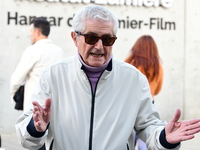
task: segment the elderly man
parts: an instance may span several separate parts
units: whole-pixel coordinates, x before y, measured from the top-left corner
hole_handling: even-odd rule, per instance
[[[180,149],[180,142],[194,138],[194,134],[200,131],[199,119],[194,119],[178,123],[181,113],[178,108],[174,117],[168,124],[164,121],[160,120],[156,108],[152,102],[152,98],[147,80],[145,76],[133,66],[113,58],[112,53],[112,46],[117,38],[116,36],[118,25],[118,20],[109,10],[101,6],[92,5],[94,6],[86,6],[76,13],[73,19],[73,31],[71,36],[78,50],[77,55],[63,60],[49,67],[42,73],[39,84],[31,98],[33,107],[23,113],[16,123],[16,130],[21,143],[25,148],[32,149],[36,149],[42,146],[45,142],[48,149],[59,150],[129,150],[134,148],[132,136],[133,130],[135,130],[139,138],[146,142],[149,150],[176,149]]]

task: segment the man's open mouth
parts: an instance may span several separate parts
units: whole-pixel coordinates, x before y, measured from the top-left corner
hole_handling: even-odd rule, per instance
[[[103,54],[97,54],[91,53],[92,56],[97,57],[103,57]]]

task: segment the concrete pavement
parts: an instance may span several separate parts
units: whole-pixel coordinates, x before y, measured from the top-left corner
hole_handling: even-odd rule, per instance
[[[12,133],[14,134],[1,134],[1,144],[2,148],[1,146],[2,150],[6,149],[4,150],[27,150],[25,149],[20,145],[16,136],[16,134]]]
[[[22,147],[19,143],[17,138],[15,134],[14,133],[12,134],[1,134],[2,144],[1,142],[2,148],[2,149],[0,147],[0,150],[26,150],[27,149],[22,148]],[[182,146],[181,146],[180,150],[200,150],[200,133],[196,134],[194,139],[187,141],[182,142]]]

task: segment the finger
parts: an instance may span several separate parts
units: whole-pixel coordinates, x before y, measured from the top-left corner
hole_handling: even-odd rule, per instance
[[[187,126],[199,123],[200,121],[200,119],[190,119],[192,120],[183,121],[183,124],[184,122]]]
[[[45,103],[45,108],[44,109],[45,113],[43,114],[47,115],[50,111],[51,103],[51,98],[46,98]]]
[[[200,128],[200,123],[198,122],[194,123],[190,125],[187,125],[187,130],[192,130],[193,129]]]
[[[33,111],[34,115],[37,111],[39,111],[38,107],[36,106],[33,107]]]
[[[42,128],[41,127],[41,123],[42,122],[38,121],[34,123],[34,125],[37,131],[39,132],[43,132]]]
[[[49,98],[46,98],[45,103],[45,109],[49,109],[51,106],[51,98],[47,97]]]
[[[38,128],[40,128],[40,122],[38,120],[36,123],[35,121],[35,126]]]
[[[36,101],[34,101],[31,103],[39,109],[37,110],[39,110],[43,109],[41,105]]]
[[[187,136],[182,137],[181,141],[184,141],[192,139],[196,136],[192,135],[185,135]]]
[[[173,118],[170,120],[173,122],[178,122],[178,121],[180,118],[181,114],[181,110],[179,109],[177,109],[175,114]]]
[[[33,120],[36,122],[40,121],[39,120],[39,114],[37,110],[33,115]]]
[[[187,131],[187,135],[192,135],[200,132],[200,128],[194,128],[196,129],[189,130]]]

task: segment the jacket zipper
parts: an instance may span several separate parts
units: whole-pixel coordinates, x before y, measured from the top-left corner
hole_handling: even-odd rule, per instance
[[[94,96],[92,96],[92,100],[91,113],[90,124],[90,128],[89,141],[89,150],[92,150],[92,142],[93,132],[93,128],[94,114],[94,110],[95,100]]]
[[[92,150],[92,145],[93,139],[92,141],[93,135],[93,127],[94,117],[94,113],[95,99],[95,95],[97,86],[100,78],[104,71],[103,71],[99,77],[97,81],[96,86],[94,92],[94,94],[92,90],[92,85],[90,80],[87,74],[86,75],[89,81],[91,89],[92,97],[91,113],[90,123],[90,127],[89,140],[89,150]]]

